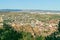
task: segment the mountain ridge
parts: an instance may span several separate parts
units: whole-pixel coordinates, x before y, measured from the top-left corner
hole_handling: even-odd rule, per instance
[[[36,10],[30,9],[32,10],[25,9],[27,10],[23,9],[25,10],[21,9],[0,9],[0,12],[22,12],[20,11],[25,12],[51,12],[56,13],[60,13],[60,10]]]

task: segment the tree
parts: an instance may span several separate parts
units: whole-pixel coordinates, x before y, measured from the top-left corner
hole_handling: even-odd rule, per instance
[[[22,33],[20,32],[18,32],[13,29],[12,28],[11,26],[6,24],[7,23],[3,23],[3,27],[5,28],[1,29],[0,30],[0,40],[16,40],[24,38],[23,37]]]
[[[60,33],[60,22],[59,20],[58,26],[58,30]]]
[[[60,35],[60,22],[59,20],[58,27],[58,31],[53,32],[52,34],[44,38],[47,40],[60,40],[60,36],[56,36],[59,35]]]

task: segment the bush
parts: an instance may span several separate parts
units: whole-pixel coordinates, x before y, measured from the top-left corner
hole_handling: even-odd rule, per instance
[[[45,40],[45,37],[41,36],[36,36],[36,40]]]
[[[46,37],[44,38],[47,40],[60,40],[60,36],[56,36],[59,35],[60,35],[60,22],[59,20],[58,27],[58,31],[57,31]]]
[[[60,33],[60,20],[58,26],[58,30]]]
[[[22,33],[20,32],[18,32],[12,29],[10,25],[5,24],[3,25],[4,29],[1,30],[0,28],[0,40],[17,40],[23,38]]]

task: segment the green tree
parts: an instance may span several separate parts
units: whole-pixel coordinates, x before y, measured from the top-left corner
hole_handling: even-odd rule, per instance
[[[58,30],[60,33],[60,22],[59,20],[58,26]]]
[[[2,24],[4,24],[3,27],[5,28],[1,29],[0,30],[0,40],[16,40],[24,38],[23,37],[22,33],[20,32],[18,32],[13,29],[12,28],[11,26],[4,23]]]
[[[41,35],[42,36],[37,36],[36,35],[35,40],[45,40],[45,37]]]
[[[44,38],[47,40],[60,40],[60,36],[56,36],[59,35],[60,35],[60,22],[59,20],[58,27],[58,31],[53,32],[52,34]]]

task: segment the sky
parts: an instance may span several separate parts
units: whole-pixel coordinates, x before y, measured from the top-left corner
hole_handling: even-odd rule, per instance
[[[46,10],[60,10],[60,0],[0,0],[0,9],[33,9]]]

